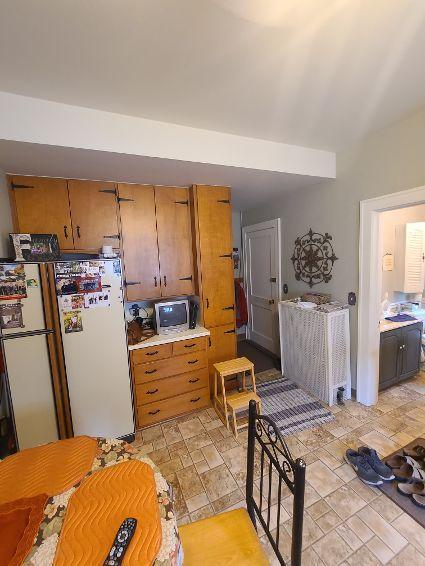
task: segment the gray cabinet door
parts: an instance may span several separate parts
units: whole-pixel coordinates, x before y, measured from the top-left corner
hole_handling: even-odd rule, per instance
[[[380,359],[379,382],[379,390],[384,389],[397,383],[399,379],[399,370],[400,358],[399,354],[402,343],[401,340],[401,329],[383,332],[382,331],[380,339]]]
[[[419,371],[420,363],[420,357],[422,334],[422,323],[418,323],[401,328],[402,344],[403,348],[402,349],[400,373],[399,379],[406,379],[415,375]]]

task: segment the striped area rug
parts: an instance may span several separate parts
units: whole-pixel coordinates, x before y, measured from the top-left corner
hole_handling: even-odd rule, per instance
[[[324,408],[320,402],[300,388],[288,378],[282,377],[275,369],[268,372],[263,372],[263,374],[269,373],[269,376],[258,374],[257,379],[257,394],[262,398],[262,412],[273,420],[277,425],[283,436],[289,435],[302,430],[316,427],[323,423],[328,422],[334,419],[332,413]],[[268,376],[270,380],[265,381]],[[280,377],[276,378],[278,374]]]

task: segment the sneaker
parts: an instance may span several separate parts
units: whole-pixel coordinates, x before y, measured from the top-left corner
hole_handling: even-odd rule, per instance
[[[383,482],[379,475],[374,470],[363,455],[356,451],[349,448],[346,452],[344,457],[346,462],[353,467],[357,474],[359,478],[365,483],[369,485],[378,486],[383,484]]]
[[[371,467],[379,476],[382,480],[386,481],[390,481],[395,479],[393,472],[390,467],[383,463],[378,456],[376,450],[366,447],[360,447],[358,451],[367,461]]]

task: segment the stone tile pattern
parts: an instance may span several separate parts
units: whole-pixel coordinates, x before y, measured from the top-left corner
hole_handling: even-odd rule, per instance
[[[344,407],[331,407],[336,419],[317,428],[303,431],[286,438],[293,457],[303,457],[307,464],[307,476],[303,546],[305,564],[335,566],[339,564],[357,566],[388,564],[392,566],[406,564],[425,565],[425,530],[377,489],[364,485],[343,459],[345,449],[370,444],[383,457],[417,437],[425,434],[425,372],[421,372],[416,378],[380,394],[378,404],[373,407],[366,407],[350,400]],[[245,495],[247,431],[243,431],[236,440],[217,417],[214,409],[210,408],[137,432],[135,444],[153,459],[174,489],[175,504],[179,525],[205,518],[221,512],[245,506]],[[283,499],[280,517],[280,547],[285,559],[290,559],[292,497],[288,491]],[[264,532],[258,530],[272,565],[278,564]],[[271,517],[271,528],[277,528],[277,504],[274,497]]]

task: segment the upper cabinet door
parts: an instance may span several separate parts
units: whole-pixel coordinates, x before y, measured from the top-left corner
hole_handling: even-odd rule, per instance
[[[75,249],[99,252],[104,244],[119,248],[119,234],[117,216],[117,204],[115,184],[106,182],[69,180],[68,184],[74,239]]]
[[[194,293],[193,252],[192,246],[191,225],[189,203],[189,189],[180,187],[155,187],[155,195],[159,256],[161,280],[161,293],[163,297],[183,295],[190,295]]]
[[[11,192],[12,202],[15,208],[16,230],[21,233],[48,233],[57,234],[61,250],[72,250],[74,247],[67,184],[66,180],[60,179],[42,178],[22,176],[12,176],[11,181]]]
[[[151,298],[157,298],[161,296],[160,288],[155,206],[154,189],[151,185],[118,184],[119,203],[121,222],[122,244],[126,291],[127,301],[134,301]]]

